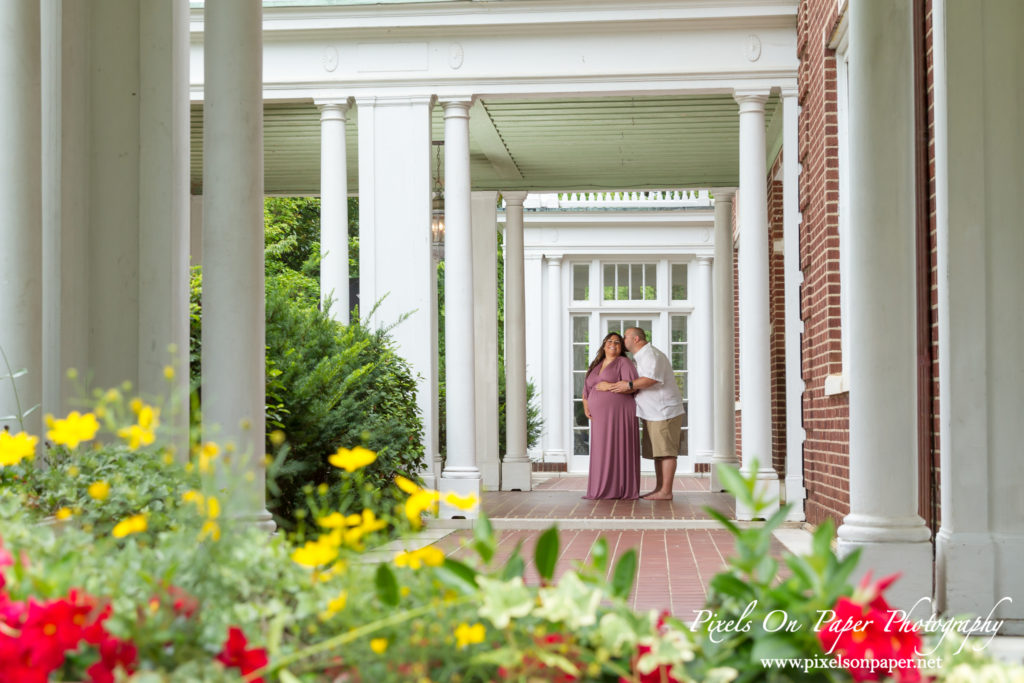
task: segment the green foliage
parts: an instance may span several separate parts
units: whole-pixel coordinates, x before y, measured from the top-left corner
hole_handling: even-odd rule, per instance
[[[345,327],[332,320],[329,313],[302,302],[288,282],[272,278],[268,280],[266,303],[267,318],[266,337],[268,359],[273,359],[274,399],[287,408],[280,415],[279,426],[288,438],[289,451],[271,482],[269,507],[283,527],[292,529],[296,516],[309,508],[305,498],[310,488],[320,484],[335,485],[339,471],[327,463],[326,457],[340,447],[350,448],[361,445],[377,452],[379,458],[367,471],[368,484],[379,489],[397,473],[416,480],[423,460],[422,424],[415,398],[416,383],[410,365],[396,354],[386,330],[370,330],[357,320]]]
[[[728,666],[740,671],[737,681],[790,681],[795,676],[802,681],[847,681],[851,679],[844,669],[816,669],[809,672],[790,669],[764,669],[761,658],[800,658],[815,655],[825,659],[814,628],[824,610],[832,609],[838,598],[853,592],[848,580],[856,565],[860,553],[855,552],[841,560],[832,549],[835,528],[828,520],[815,531],[811,554],[804,556],[787,554],[785,561],[790,571],[788,576],[780,577],[778,564],[771,556],[772,533],[784,522],[791,506],[783,505],[762,524],[742,528],[718,511],[706,506],[706,511],[723,525],[734,537],[736,554],[728,559],[728,568],[710,581],[706,611],[699,616],[697,641],[704,655],[696,663],[696,678],[716,667]],[[754,517],[765,517],[771,503],[758,495],[756,477],[745,478],[734,468],[719,466],[718,470],[724,487],[736,497],[737,505],[753,510]],[[788,625],[780,628],[783,615]]]

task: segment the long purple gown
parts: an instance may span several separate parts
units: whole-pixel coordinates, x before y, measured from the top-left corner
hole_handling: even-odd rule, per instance
[[[634,395],[594,390],[594,386],[601,381],[616,382],[622,380],[636,380],[638,376],[633,363],[623,356],[619,356],[602,370],[599,364],[586,377],[583,396],[587,401],[592,417],[590,429],[590,458],[588,484],[586,499],[635,499],[639,497],[640,471],[640,455],[638,425]]]

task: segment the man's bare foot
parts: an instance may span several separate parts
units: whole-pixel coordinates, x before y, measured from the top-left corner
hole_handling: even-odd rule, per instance
[[[656,501],[665,500],[672,500],[674,496],[670,493],[665,494],[663,493],[653,492],[644,497],[647,500],[652,500]]]

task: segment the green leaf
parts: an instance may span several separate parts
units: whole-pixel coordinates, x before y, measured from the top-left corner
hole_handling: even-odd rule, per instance
[[[708,506],[704,506],[703,508],[706,513],[720,523],[735,536],[739,536],[742,534],[742,530],[731,520],[717,510]]]
[[[377,569],[375,576],[375,583],[377,595],[381,602],[389,606],[396,606],[399,601],[399,588],[397,580],[393,572],[388,564],[380,564]]]
[[[780,658],[789,659],[803,658],[804,653],[792,643],[790,639],[784,635],[772,635],[756,639],[750,657],[750,663],[760,666],[762,659],[776,659]]]
[[[737,468],[727,465],[720,464],[716,465],[719,478],[726,490],[737,498],[747,503],[753,508],[752,491],[746,480]]]
[[[752,594],[751,587],[746,583],[735,576],[725,572],[721,572],[713,577],[709,583],[709,587],[719,594],[726,595],[737,598],[741,600],[747,599]]]
[[[300,679],[286,669],[283,669],[276,672],[277,675],[282,683],[301,683]]]
[[[517,546],[512,555],[506,563],[500,575],[501,580],[509,580],[517,576],[522,577],[525,570],[525,563],[520,553],[521,541]]]
[[[826,518],[818,527],[814,533],[812,543],[812,548],[814,555],[820,557],[832,554],[831,542],[834,536],[834,523],[831,518]]]
[[[437,573],[440,579],[450,586],[462,592],[471,592],[477,590],[476,578],[477,572],[469,566],[460,561],[449,558],[445,558],[443,564],[437,568]]]
[[[606,571],[609,557],[609,551],[607,539],[601,535],[593,544],[590,553],[590,561],[593,568],[602,574]]]
[[[637,554],[635,549],[630,549],[619,558],[614,570],[612,580],[612,592],[613,596],[624,599],[628,597],[633,585],[637,569],[638,561]]]
[[[559,533],[556,527],[553,526],[544,532],[538,540],[535,550],[535,562],[539,573],[542,579],[549,580],[553,577],[555,565],[557,561],[559,552]]]
[[[489,564],[496,550],[496,543],[493,528],[487,516],[481,511],[479,516],[474,525],[474,547],[484,563]]]

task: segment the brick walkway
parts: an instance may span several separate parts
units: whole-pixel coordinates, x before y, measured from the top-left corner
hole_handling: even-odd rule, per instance
[[[501,567],[521,541],[527,581],[535,584],[539,579],[533,560],[534,545],[542,532],[555,523],[561,530],[560,556],[556,568],[556,577],[588,558],[593,543],[602,535],[607,539],[611,555],[611,565],[630,548],[637,548],[639,557],[637,580],[630,599],[634,608],[640,610],[667,610],[685,621],[692,620],[705,601],[706,587],[711,577],[725,566],[725,560],[733,551],[732,537],[701,509],[707,504],[731,517],[734,513],[733,499],[726,494],[708,492],[708,478],[680,476],[675,480],[673,501],[589,501],[581,499],[586,487],[586,477],[564,476],[535,482],[533,492],[485,492],[482,505],[499,534],[499,548],[491,565]],[[469,529],[458,529],[436,542],[447,553],[461,558],[474,557],[476,553],[463,546],[473,538]],[[776,538],[771,550],[773,556],[780,557],[785,547]],[[641,491],[653,489],[653,477],[643,477]]]

